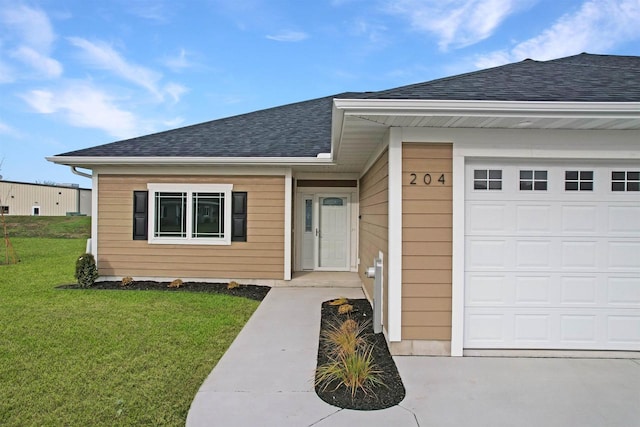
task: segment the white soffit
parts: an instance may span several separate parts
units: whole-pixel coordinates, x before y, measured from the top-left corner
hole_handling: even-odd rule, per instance
[[[473,128],[532,129],[584,129],[617,130],[640,129],[640,103],[609,103],[539,102],[485,101],[445,101],[423,100],[347,100],[335,99],[335,107],[347,117],[355,117],[384,126],[405,127]]]

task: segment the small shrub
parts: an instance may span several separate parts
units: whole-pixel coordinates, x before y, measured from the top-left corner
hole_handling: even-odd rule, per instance
[[[78,258],[76,262],[75,271],[75,277],[77,280],[79,286],[83,288],[87,288],[93,285],[95,281],[99,276],[94,256],[89,253],[85,253]]]
[[[348,314],[352,312],[353,310],[353,305],[349,304],[343,304],[338,307],[338,314]]]
[[[384,385],[380,377],[382,372],[377,369],[372,357],[373,346],[359,349],[352,353],[342,353],[317,369],[315,384],[325,390],[335,384],[334,391],[343,386],[349,388],[353,399],[358,389],[362,390],[366,394],[372,393],[372,387],[377,384]]]
[[[174,279],[168,286],[168,288],[179,288],[183,286],[184,285],[182,280],[180,279]]]
[[[239,287],[240,286],[236,281],[232,281],[228,283],[227,288],[228,290],[233,289],[235,289]]]
[[[340,306],[344,304],[348,303],[348,299],[343,297],[336,299],[329,302],[329,305],[336,306]]]

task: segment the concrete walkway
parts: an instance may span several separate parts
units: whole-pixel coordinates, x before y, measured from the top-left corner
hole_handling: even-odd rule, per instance
[[[293,426],[391,426],[395,427],[434,426],[598,426],[640,426],[640,360],[617,359],[442,358],[438,357],[395,357],[396,362],[408,394],[400,405],[380,411],[355,411],[336,408],[320,400],[314,392],[313,381],[317,352],[321,302],[337,297],[364,298],[362,291],[355,288],[316,288],[273,288],[204,383],[194,399],[187,418],[187,426]]]

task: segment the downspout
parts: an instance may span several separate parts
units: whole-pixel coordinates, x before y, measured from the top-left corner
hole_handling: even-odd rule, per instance
[[[93,224],[97,222],[92,218],[92,237],[87,240],[86,248],[85,252],[94,254],[97,260],[97,251],[94,244],[92,242],[96,236],[94,236],[94,230],[97,230],[97,226],[95,229]],[[75,166],[70,166],[71,172],[76,175],[91,179],[93,184],[93,175],[83,172],[77,170]],[[77,211],[80,212],[80,189],[78,189],[78,207]],[[94,196],[92,193],[92,200]],[[93,206],[93,199],[92,201],[92,208]],[[91,215],[94,215],[93,211]]]
[[[92,175],[84,172],[78,171],[75,166],[70,166],[71,172],[76,175],[91,179],[92,177]]]

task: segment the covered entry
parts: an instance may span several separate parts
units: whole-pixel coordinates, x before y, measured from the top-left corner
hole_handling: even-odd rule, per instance
[[[354,221],[358,205],[354,203],[355,197],[355,188],[351,187],[341,188],[319,188],[305,187],[302,180],[302,186],[298,185],[296,209],[296,238],[297,248],[296,271],[353,271],[356,239]]]

